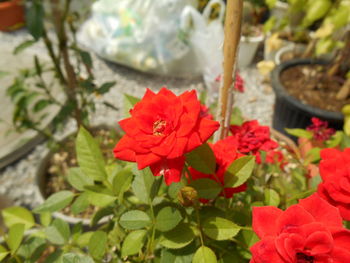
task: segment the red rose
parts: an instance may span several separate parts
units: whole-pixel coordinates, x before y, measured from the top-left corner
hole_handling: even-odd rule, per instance
[[[258,207],[253,207],[253,229],[261,240],[251,247],[252,257],[250,263],[343,263],[350,262],[350,231],[344,228],[342,224],[342,219],[337,208],[332,206],[321,198],[320,198],[317,193],[307,198],[299,201],[299,204],[293,205],[284,211],[272,206]]]
[[[341,216],[346,220],[350,220],[350,148],[346,148],[344,152],[334,149],[325,149],[321,151],[321,157],[322,159],[319,166],[321,176],[323,181],[318,187],[318,192],[320,196],[339,209]]]
[[[190,167],[189,166],[189,170],[191,174],[191,178],[194,180],[202,178],[208,178],[213,180],[219,183],[223,186],[225,185],[224,178],[225,173],[227,169],[233,161],[243,156],[245,156],[237,151],[237,144],[238,146],[237,140],[232,136],[228,137],[213,144],[209,144],[213,151],[215,155],[216,159],[216,175],[211,175],[202,173]],[[221,194],[223,196],[227,198],[232,198],[233,194],[236,193],[241,192],[246,190],[246,183],[240,186],[235,188],[225,188]]]
[[[120,126],[126,133],[115,147],[114,152],[115,157],[122,160],[134,162],[138,163],[138,169],[142,169],[149,166],[155,176],[164,175],[166,184],[170,185],[173,182],[177,182],[181,179],[181,174],[184,163],[184,154],[191,151],[205,142],[219,128],[219,123],[200,116],[201,105],[194,90],[185,92],[179,96],[176,95],[166,88],[162,88],[157,95],[148,88],[141,102],[140,100],[130,112],[132,116],[119,122]]]
[[[323,121],[315,117],[314,116],[311,120],[312,122],[313,123],[306,128],[307,131],[311,131],[313,134],[313,139],[317,140],[315,141],[320,141],[322,142],[329,139],[331,136],[335,134],[336,130],[328,127],[328,123],[327,121]]]
[[[230,129],[232,133],[237,139],[239,144],[238,147],[239,152],[246,154],[252,154],[256,156],[257,163],[261,163],[261,158],[260,151],[264,151],[267,152],[266,163],[272,163],[276,161],[280,161],[283,156],[280,152],[274,150],[278,147],[278,143],[270,138],[270,130],[268,126],[260,126],[257,120],[253,120],[244,122],[241,126],[235,125],[231,125]]]

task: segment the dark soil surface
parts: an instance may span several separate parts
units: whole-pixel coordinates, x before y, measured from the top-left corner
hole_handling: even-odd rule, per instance
[[[350,103],[350,98],[340,101],[336,99],[336,95],[340,88],[344,82],[344,79],[335,76],[331,78],[326,75],[326,67],[321,65],[301,65],[289,68],[282,72],[281,77],[281,81],[288,93],[298,99],[303,103],[325,110],[336,112],[340,112],[343,106]]]

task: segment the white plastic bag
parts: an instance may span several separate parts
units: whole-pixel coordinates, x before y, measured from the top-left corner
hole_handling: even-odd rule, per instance
[[[91,18],[83,24],[78,35],[78,40],[80,44],[94,51],[99,55],[108,60],[122,64],[144,72],[166,75],[178,76],[195,75],[199,75],[200,71],[195,63],[195,54],[190,48],[186,37],[186,33],[180,28],[182,13],[186,6],[196,6],[196,0],[163,0],[159,1],[149,0],[99,0],[93,5]]]
[[[195,50],[197,61],[200,67],[206,85],[210,94],[216,94],[218,91],[220,83],[219,78],[223,71],[223,46],[224,34],[223,21],[225,10],[225,3],[221,0],[211,0],[203,11],[203,15],[198,12],[195,8],[188,6],[184,9],[182,22],[183,20],[182,28],[185,30],[192,25],[192,29],[189,33],[189,40],[193,49]],[[220,5],[220,12],[218,17],[214,20],[210,20],[210,13],[215,5]]]

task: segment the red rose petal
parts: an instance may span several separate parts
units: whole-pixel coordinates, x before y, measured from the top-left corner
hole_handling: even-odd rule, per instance
[[[306,247],[311,251],[311,255],[326,254],[328,254],[333,248],[333,239],[329,232],[323,231],[317,231],[308,236],[306,240],[305,247]]]
[[[279,255],[275,247],[274,238],[270,237],[268,237],[263,240],[257,243],[251,247],[252,257],[255,263],[286,263]]]
[[[311,214],[305,210],[302,206],[298,205],[291,205],[287,210],[283,212],[279,218],[277,219],[276,226],[279,232],[281,232],[285,231],[289,228],[291,227],[295,227],[314,222],[315,220]]]
[[[332,233],[333,238],[335,247],[341,247],[350,251],[350,231],[346,229],[339,229],[336,231],[333,230]]]
[[[216,121],[211,120],[206,118],[202,118],[199,122],[199,130],[198,130],[200,138],[201,138],[202,142],[204,142],[208,140],[219,127],[221,125]]]
[[[317,193],[315,193],[309,197],[301,200],[299,202],[300,205],[313,216],[315,220],[323,223],[326,225],[330,226],[341,227],[343,226],[341,217],[338,209],[331,205],[320,197]]]
[[[271,206],[267,206],[263,207],[253,207],[253,221],[252,226],[254,230],[255,233],[261,238],[263,238],[267,236],[276,236],[278,232],[277,233],[278,230],[275,222],[276,222],[278,218],[282,215],[283,211],[275,207]]]
[[[137,154],[136,157],[136,161],[138,165],[138,169],[140,170],[146,168],[146,167],[151,165],[155,163],[160,161],[161,159],[161,157],[151,152],[150,153],[144,154]]]

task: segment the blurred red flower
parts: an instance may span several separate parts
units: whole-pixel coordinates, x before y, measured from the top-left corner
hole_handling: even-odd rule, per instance
[[[270,138],[270,128],[267,126],[260,126],[257,120],[253,120],[251,121],[245,121],[241,126],[235,125],[231,125],[230,129],[233,135],[238,141],[238,151],[244,154],[251,154],[255,156],[257,163],[261,164],[261,155],[260,151],[264,151],[267,153],[265,163],[274,163],[283,161],[283,156],[281,152],[274,150],[278,147],[278,143]]]
[[[327,121],[323,121],[315,117],[314,116],[311,120],[312,122],[313,123],[306,128],[307,131],[311,131],[313,133],[313,137],[315,140],[322,141],[328,140],[332,135],[336,133],[335,129],[331,128],[328,127],[328,123]]]
[[[342,219],[337,208],[334,207],[321,198],[320,198],[317,193],[307,198],[299,201],[299,204],[292,205],[285,212],[273,206],[257,207],[253,207],[253,229],[261,240],[251,247],[252,257],[250,263],[324,263],[328,262],[339,263],[350,262],[350,231],[343,227]]]
[[[345,149],[343,152],[339,150],[330,148],[331,149],[325,149],[321,151],[321,157],[322,159],[319,166],[320,173],[323,182],[318,186],[318,192],[320,196],[339,209],[341,216],[346,220],[350,220],[350,148]]]

